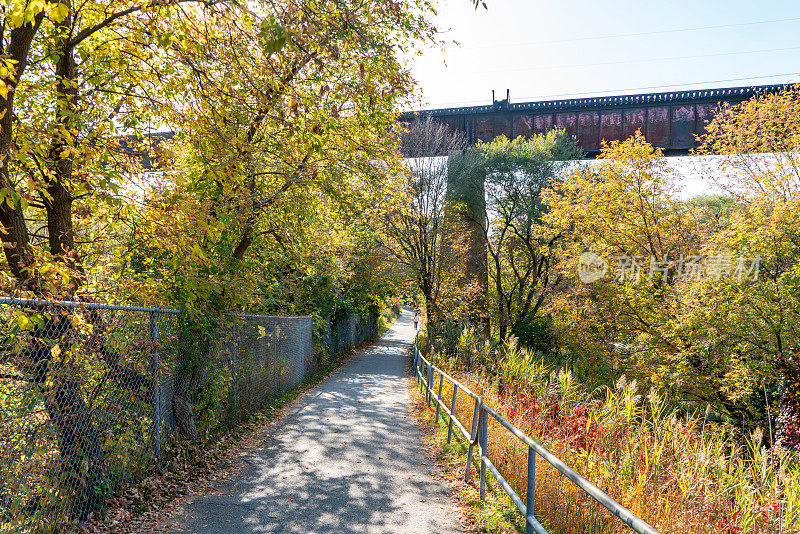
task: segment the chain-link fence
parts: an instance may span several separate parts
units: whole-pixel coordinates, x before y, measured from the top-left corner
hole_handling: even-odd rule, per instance
[[[353,315],[329,324],[315,349],[312,318],[249,315],[191,318],[175,310],[76,303],[51,303],[0,298],[0,532],[52,532],[65,522],[80,521],[125,485],[140,479],[163,461],[165,441],[171,436],[205,440],[217,429],[234,424],[316,372],[323,350],[337,356],[375,335],[376,318]]]
[[[336,355],[345,354],[361,343],[374,338],[377,334],[378,328],[378,316],[353,313],[335,321],[327,321],[326,325],[322,338],[322,345],[328,350],[329,354]]]

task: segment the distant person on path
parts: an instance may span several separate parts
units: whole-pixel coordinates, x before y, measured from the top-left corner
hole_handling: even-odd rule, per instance
[[[418,327],[419,317],[419,312],[417,311],[415,311],[414,321],[414,325],[415,331]]]

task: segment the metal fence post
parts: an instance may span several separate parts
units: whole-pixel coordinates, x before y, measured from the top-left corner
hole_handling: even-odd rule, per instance
[[[438,424],[438,422],[440,411],[440,403],[442,392],[444,374],[440,372],[439,374],[440,380],[438,391],[438,395],[436,405],[436,409],[435,424]]]
[[[448,430],[447,443],[449,444],[451,441],[453,426],[453,420],[455,416],[455,411],[456,405],[458,388],[454,382],[453,387],[453,392],[451,404],[449,422],[448,426]]]
[[[433,372],[434,374],[432,362],[429,362],[428,367],[427,379],[426,390],[426,402],[429,408],[430,402],[432,391],[432,386],[433,388],[432,382]]]
[[[421,357],[419,363],[419,375],[420,395],[422,395],[423,394],[425,385],[424,382],[424,369]]]
[[[465,477],[465,482],[469,482],[470,478],[474,445],[477,433],[478,418],[480,411],[480,406],[482,402],[479,398],[476,398],[474,408],[468,450]]]
[[[482,501],[485,497],[486,473],[486,466],[485,459],[487,455],[488,416],[488,412],[481,405],[478,427],[478,438],[480,450],[480,456],[481,460],[480,467],[480,497]]]
[[[426,380],[425,385],[425,402],[429,407],[429,397],[430,385],[431,365],[430,361],[425,367]]]
[[[233,313],[233,338],[232,365],[231,367],[232,379],[233,411],[234,417],[238,419],[238,410],[239,406],[237,377],[238,353],[239,348],[237,314]]]
[[[158,316],[156,311],[149,311],[149,333],[151,348],[152,399],[153,405],[152,431],[154,443],[154,454],[158,468],[160,468],[162,459],[162,422],[161,405],[160,382],[159,353],[157,349],[158,337],[157,320]]]
[[[418,359],[418,372],[420,392],[420,395],[422,395],[424,391],[424,378],[423,363],[421,354],[420,352]]]
[[[526,534],[534,534],[534,530],[532,524],[528,521],[528,517],[534,518],[535,504],[535,482],[536,460],[536,455],[535,451],[532,447],[528,447],[526,497]]]

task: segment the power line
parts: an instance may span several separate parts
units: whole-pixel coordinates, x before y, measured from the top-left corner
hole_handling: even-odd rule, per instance
[[[561,43],[622,38],[687,32],[740,27],[796,21],[800,20],[800,17],[786,18],[727,24],[703,26],[665,30],[619,34],[612,34],[596,36],[591,36],[552,40],[533,41],[513,43],[496,44],[477,46],[463,47],[462,50],[478,49],[497,48],[549,44],[557,44]]]
[[[723,83],[735,81],[739,81],[770,78],[785,76],[800,76],[800,73],[795,72],[793,73],[788,73],[765,76],[758,76],[750,77],[713,80],[680,84],[657,85],[628,88],[612,90],[599,91],[575,93],[567,93],[543,95],[524,97],[520,100],[528,100],[542,98],[550,98],[566,96],[585,95],[593,95],[612,92],[613,93],[620,93],[632,91],[688,86],[701,85],[715,83]]]
[[[567,97],[577,97],[603,94],[607,93],[624,94],[631,91],[638,91],[656,89],[677,88],[674,90],[679,90],[683,87],[710,84],[724,83],[737,81],[756,80],[789,76],[800,76],[800,72],[780,74],[711,80],[676,84],[656,85],[594,91],[567,93],[547,94],[543,94],[532,96],[527,96],[516,99],[518,101],[530,101],[541,99]],[[429,106],[429,109],[459,106],[473,104],[486,104],[487,100],[483,100],[452,102],[441,103]]]
[[[800,46],[744,51],[737,51],[679,56],[659,57],[624,60],[579,64],[555,65],[540,67],[531,67],[527,68],[523,67],[511,69],[500,69],[481,71],[472,71],[487,74],[492,73],[515,72],[550,70],[573,68],[578,68],[648,62],[668,61],[714,57],[719,57],[736,55],[779,52],[784,51],[799,50]]]

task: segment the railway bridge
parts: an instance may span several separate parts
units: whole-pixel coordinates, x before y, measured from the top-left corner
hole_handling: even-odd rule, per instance
[[[501,135],[511,138],[542,133],[555,128],[563,129],[576,137],[581,148],[591,157],[599,153],[602,141],[624,140],[640,129],[651,144],[664,150],[665,155],[685,155],[697,145],[696,136],[704,133],[706,124],[722,103],[737,104],[759,94],[779,92],[785,85],[764,85],[747,87],[694,90],[556,100],[511,103],[508,92],[504,100],[493,100],[492,105],[435,109],[402,113],[398,119],[402,122],[411,122],[417,117],[431,116],[435,120],[464,135],[470,144],[490,140]]]

